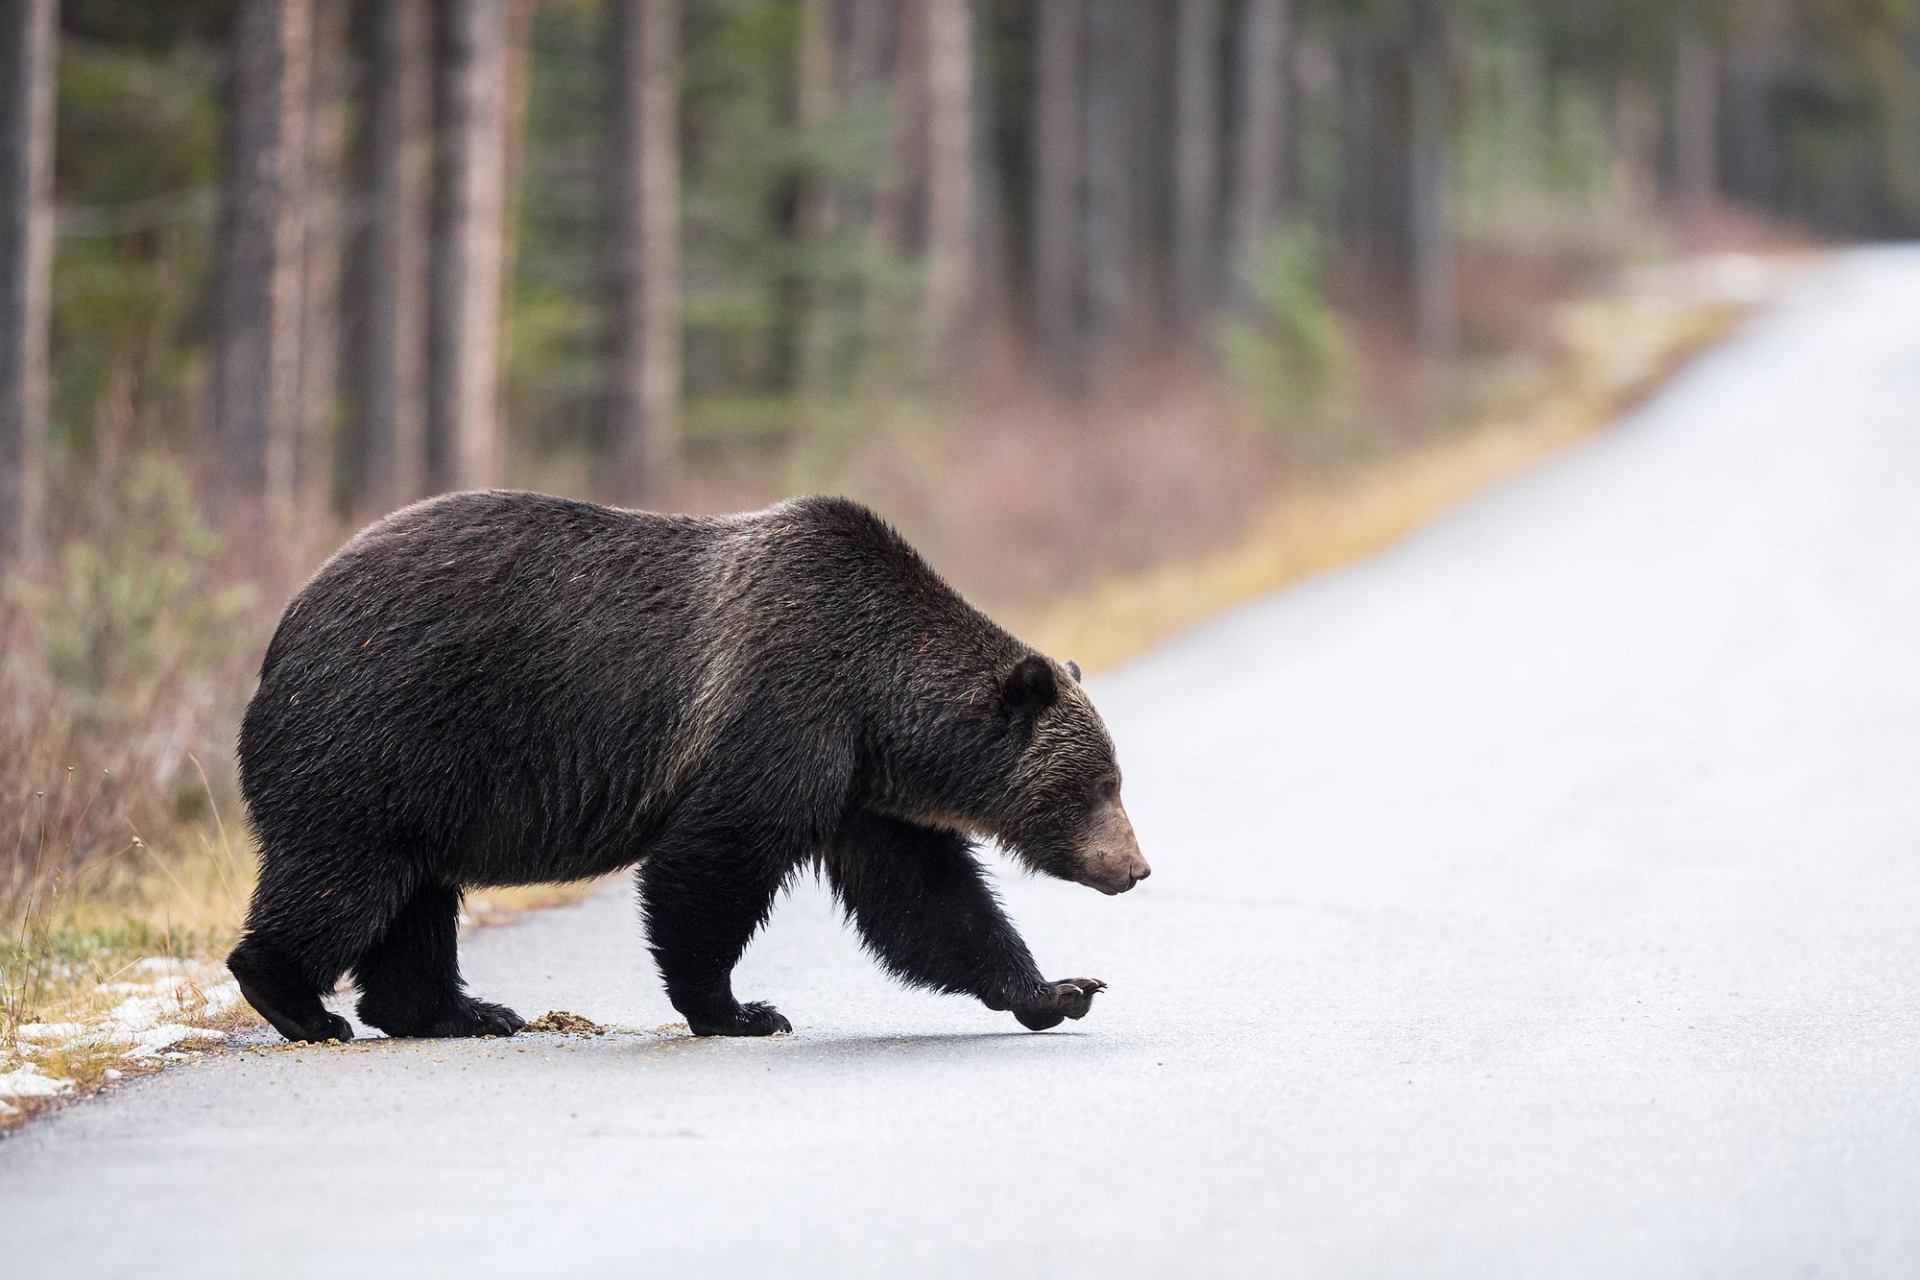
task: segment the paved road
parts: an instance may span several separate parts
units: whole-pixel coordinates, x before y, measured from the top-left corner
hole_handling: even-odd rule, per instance
[[[702,1267],[841,1274],[962,1273],[1448,1275],[1920,1275],[1920,251],[1858,253],[1826,269],[1607,437],[1444,520],[1390,553],[1245,609],[1093,685],[1115,732],[1153,881],[1125,899],[1007,876],[1007,894],[1046,970],[1106,977],[1112,988],[1073,1031],[1031,1035],[972,1004],[895,991],[864,959],[811,884],[782,909],[741,970],[739,991],[777,1000],[799,1032],[772,1042],[698,1041],[653,1029],[674,1019],[647,968],[624,893],[482,933],[466,947],[475,989],[532,1013],[566,1007],[627,1029],[605,1038],[353,1046],[219,1055],[57,1116],[0,1145],[0,1238],[9,1274],[126,1275],[143,1264],[218,1274],[640,1274]]]

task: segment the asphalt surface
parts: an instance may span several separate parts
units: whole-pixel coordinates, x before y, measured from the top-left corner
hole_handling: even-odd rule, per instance
[[[969,1002],[895,990],[864,957],[811,882],[783,906],[736,976],[741,997],[773,999],[798,1028],[776,1041],[699,1041],[674,1031],[623,891],[478,934],[464,945],[474,990],[531,1014],[568,1008],[621,1029],[605,1037],[353,1045],[220,1053],[63,1112],[0,1144],[0,1269],[14,1275],[629,1274],[686,1269],[847,1274],[1767,1275],[1916,1276],[1920,1262],[1920,251],[1878,249],[1825,267],[1612,433],[1444,519],[1389,553],[1238,611],[1091,685],[1114,731],[1152,881],[1119,900],[1002,871],[1006,894],[1046,972],[1110,982],[1087,1021],[1038,1035]]]

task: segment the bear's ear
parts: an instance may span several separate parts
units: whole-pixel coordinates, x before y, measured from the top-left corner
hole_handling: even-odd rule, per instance
[[[1076,684],[1083,682],[1082,677],[1082,670],[1075,660],[1070,659],[1065,662],[1066,668]]]
[[[1023,716],[1035,715],[1053,703],[1057,695],[1057,690],[1053,668],[1046,659],[1037,655],[1028,655],[1017,663],[1006,678],[1002,688],[1003,700],[1011,711]]]

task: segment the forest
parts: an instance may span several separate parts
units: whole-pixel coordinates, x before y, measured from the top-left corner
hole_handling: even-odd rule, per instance
[[[5,564],[0,897],[15,905],[89,866],[143,873],[210,836],[230,798],[230,737],[267,629],[287,593],[353,526],[431,492],[511,484],[665,509],[734,510],[800,491],[846,491],[893,517],[969,593],[1018,615],[1113,575],[1152,573],[1238,539],[1287,494],[1471,428],[1504,376],[1554,359],[1549,308],[1641,265],[1723,248],[1763,249],[1920,233],[1920,13],[1906,0],[210,0],[0,0],[0,552]]]

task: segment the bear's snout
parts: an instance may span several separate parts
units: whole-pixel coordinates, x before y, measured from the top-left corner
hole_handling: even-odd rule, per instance
[[[1111,895],[1123,893],[1151,875],[1151,868],[1141,853],[1129,819],[1116,800],[1101,806],[1092,816],[1086,838],[1081,847],[1079,882]]]

